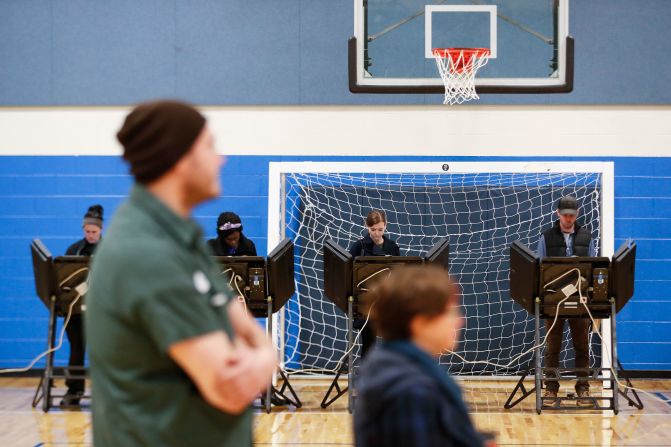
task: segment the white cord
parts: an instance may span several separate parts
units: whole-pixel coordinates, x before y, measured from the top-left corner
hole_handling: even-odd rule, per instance
[[[78,269],[73,272],[59,283],[59,288],[64,288],[64,285],[73,278],[80,274],[80,273],[88,271],[88,266],[84,267],[82,267]]]
[[[531,347],[526,351],[512,359],[508,364],[502,365],[486,361],[469,361],[456,352],[452,351],[447,351],[448,354],[454,355],[465,363],[470,364],[484,364],[502,368],[507,368],[521,358],[536,349],[544,346],[549,335],[556,324],[561,304],[570,297],[565,297],[557,303],[556,310],[552,325],[548,329],[542,341],[539,345]],[[370,315],[370,308],[363,325],[356,336],[353,344],[338,361],[336,368],[332,370],[328,369],[313,369],[299,370],[292,372],[287,372],[287,374],[294,374],[310,372],[322,372],[327,373],[332,372],[334,373],[338,371],[341,363],[349,354],[356,344],[363,330],[368,323]],[[559,279],[575,271],[578,272],[578,287],[580,287],[582,278],[579,269],[575,268],[566,272],[559,277],[546,284],[545,287]],[[386,268],[379,271],[369,276],[358,283],[357,287],[364,283],[376,275],[390,269]]]
[[[469,361],[456,352],[452,351],[446,353],[454,355],[465,363],[470,364],[481,364],[490,365],[501,368],[507,368],[524,356],[536,349],[543,347],[546,343],[547,338],[556,324],[561,304],[571,296],[567,296],[557,303],[555,315],[552,324],[548,329],[541,343],[530,348],[512,359],[509,363],[504,365],[486,361]],[[575,268],[568,271],[544,285],[544,288],[563,278],[573,272],[579,273],[576,285],[580,300],[587,312],[593,325],[594,330],[598,335],[609,359],[610,357],[608,346],[604,343],[603,338],[584,298],[582,294],[582,284],[583,278],[579,268]],[[316,369],[299,370],[291,372],[284,371],[287,375],[312,372],[329,372],[336,373],[339,369],[343,361],[355,346],[363,330],[368,323],[370,315],[370,308],[363,325],[356,336],[353,344],[338,361],[336,368],[332,370]],[[671,399],[663,399],[654,394],[642,389],[625,385],[618,379],[617,375],[612,364],[609,368],[613,375],[613,378],[620,387],[640,392],[648,395],[655,399],[665,403],[671,403]],[[357,286],[359,286],[374,276],[389,269],[383,269],[371,275],[360,282]]]
[[[380,274],[385,272],[389,272],[390,274],[390,269],[391,268],[387,267],[379,270],[360,281],[357,285],[357,287],[358,287],[362,286],[360,285],[366,282],[372,278]],[[363,289],[366,290],[368,289]]]
[[[288,372],[290,371],[283,370],[286,374],[290,375],[295,374],[300,374],[312,372],[325,373],[337,373],[339,370],[342,363],[354,348],[356,345],[362,332],[367,325],[369,321],[370,316],[370,312],[374,306],[374,302],[368,310],[365,321],[361,328],[359,329],[357,334],[354,339],[352,346],[347,350],[345,352],[338,361],[335,369],[309,369],[299,370]]]
[[[233,269],[232,268],[228,268],[219,273],[221,277],[221,275],[225,275],[228,273],[233,271]],[[234,273],[230,275],[229,280],[229,287],[233,282],[233,280],[236,275]]]
[[[557,322],[560,306],[564,302],[571,296],[567,296],[559,301],[556,306],[556,310],[552,325],[548,328],[544,337],[541,343],[528,349],[515,357],[507,364],[499,364],[487,361],[469,361],[455,351],[447,351],[447,354],[452,354],[467,364],[478,364],[489,365],[501,368],[507,368],[526,355],[536,349],[544,346],[549,335]],[[582,301],[581,286],[582,277],[578,268],[575,268],[568,271],[544,285],[544,288],[562,278],[575,271],[578,272],[579,277],[577,283],[578,291]]]
[[[58,345],[53,348],[51,348],[37,356],[28,366],[24,368],[20,368],[6,369],[0,370],[0,374],[9,373],[19,373],[29,371],[40,359],[49,354],[57,351],[62,347],[64,335],[68,324],[70,320],[74,306],[80,298],[82,296],[78,293],[76,297],[72,301],[69,306],[67,314],[62,327],[59,339]]]
[[[574,268],[565,272],[561,275],[553,279],[544,285],[544,289],[545,289],[550,285],[569,275],[571,273],[575,271],[578,273],[578,284],[580,284],[582,277],[580,270],[578,268]]]
[[[544,287],[549,285],[566,276],[573,271],[577,271],[579,276],[576,284],[581,302],[585,308],[593,325],[593,329],[597,334],[601,340],[601,344],[606,354],[607,358],[611,358],[610,351],[601,334],[598,325],[590,311],[589,307],[582,294],[582,284],[583,278],[579,269],[576,268],[569,271],[547,283]],[[508,365],[500,365],[485,361],[468,361],[455,352],[450,352],[466,363],[475,364],[487,364],[499,367],[507,367],[526,354],[537,347],[542,347],[546,342],[548,336],[552,330],[557,320],[560,305],[570,297],[566,297],[557,304],[557,311],[553,323],[547,332],[542,342],[537,346],[535,346],[514,358]],[[613,376],[613,380],[622,388],[629,389],[646,394],[659,401],[666,403],[671,403],[671,399],[664,399],[648,391],[623,384],[619,379],[612,364],[609,368]],[[618,392],[616,389],[614,392]]]
[[[243,280],[242,276],[236,275],[232,275],[232,279],[230,280],[235,283],[235,287],[240,297],[242,297],[243,301],[246,303],[245,295],[240,289],[239,285]],[[232,280],[235,279],[234,281]]]
[[[228,284],[233,289],[233,284],[238,293],[237,300],[242,303],[248,315],[249,315],[249,311],[247,305],[247,301],[245,295],[240,288],[239,283],[243,281],[242,277],[234,272],[232,268],[227,268],[220,273],[220,275],[225,275],[231,272]]]
[[[351,347],[347,349],[338,361],[335,369],[304,369],[288,372],[290,371],[282,370],[288,375],[314,372],[325,373],[337,373],[339,370],[342,363],[354,348],[358,341],[362,332],[369,322],[370,312],[374,305],[373,303],[368,310],[365,321],[361,328],[359,329]],[[358,289],[363,284],[372,278],[382,273],[386,272],[390,273],[390,268],[387,267],[377,271],[363,279],[357,285]]]
[[[289,371],[284,370],[285,373],[289,375],[296,374],[300,374],[312,372],[329,373],[336,373],[338,372],[343,361],[355,347],[364,329],[368,324],[370,316],[370,312],[374,306],[374,302],[368,310],[365,321],[361,328],[359,329],[351,347],[345,351],[345,352],[338,361],[335,369],[303,369],[289,372]],[[382,273],[386,272],[390,273],[390,268],[387,267],[379,270],[360,281],[357,285],[358,289],[363,284],[372,278]],[[362,289],[365,291],[368,289]]]

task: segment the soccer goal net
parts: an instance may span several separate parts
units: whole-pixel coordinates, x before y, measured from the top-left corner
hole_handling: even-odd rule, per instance
[[[462,292],[462,310],[465,320],[456,354],[441,355],[440,361],[452,375],[517,375],[526,368],[533,354],[534,328],[533,317],[511,300],[509,290],[509,252],[511,243],[518,240],[535,250],[541,232],[553,225],[557,200],[564,195],[575,195],[581,208],[578,221],[591,231],[601,255],[608,256],[613,252],[612,163],[557,163],[312,163],[271,163],[269,181],[269,248],[285,236],[295,242],[296,268],[296,291],[281,315],[278,335],[285,370],[291,371],[333,371],[347,351],[347,317],[323,295],[323,242],[331,238],[346,249],[365,234],[364,216],[372,209],[385,210],[388,222],[387,235],[398,242],[402,255],[421,256],[442,238],[448,238],[450,245],[450,273],[460,285]],[[566,367],[573,357],[567,326],[561,360]],[[591,343],[593,364],[600,363],[600,341],[595,336]]]

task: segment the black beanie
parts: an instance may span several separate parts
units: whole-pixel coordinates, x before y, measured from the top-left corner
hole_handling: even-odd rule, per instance
[[[95,225],[102,229],[103,223],[103,215],[104,211],[102,206],[97,204],[90,206],[88,210],[84,216],[82,226],[89,224]]]
[[[219,237],[224,238],[236,231],[242,233],[242,225],[240,217],[236,213],[230,212],[224,212],[219,215],[217,222],[217,233]]]
[[[205,117],[189,104],[176,101],[158,101],[140,104],[127,116],[123,125],[117,134],[118,139],[124,148],[123,158],[129,162],[131,173],[139,183],[147,183],[160,177],[176,164],[179,159],[190,149],[205,125]]]

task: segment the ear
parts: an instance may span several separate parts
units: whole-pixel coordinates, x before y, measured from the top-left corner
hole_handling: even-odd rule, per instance
[[[184,170],[188,170],[192,169],[191,164],[193,160],[193,147],[188,150],[188,151],[184,153],[180,159],[176,162],[175,167],[179,167],[179,168]]]
[[[419,334],[425,326],[429,319],[424,315],[415,315],[409,322],[409,327],[410,337],[412,338]]]

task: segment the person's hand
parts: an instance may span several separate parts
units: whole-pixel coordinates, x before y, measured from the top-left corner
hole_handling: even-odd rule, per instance
[[[277,351],[270,343],[264,344],[258,347],[252,346],[244,339],[240,338],[236,338],[233,344],[234,348],[234,352],[239,353],[244,356],[250,357],[253,362],[253,373],[258,374],[259,380],[267,386],[274,371],[277,367]]]
[[[218,379],[218,385],[224,388],[222,391],[227,391],[226,388],[232,388],[249,400],[252,401],[258,393],[265,389],[270,383],[272,379],[272,372],[275,365],[273,358],[269,358],[268,353],[261,350],[251,348],[244,340],[236,339],[233,344],[234,348],[232,354],[227,360],[225,366],[220,372]]]

